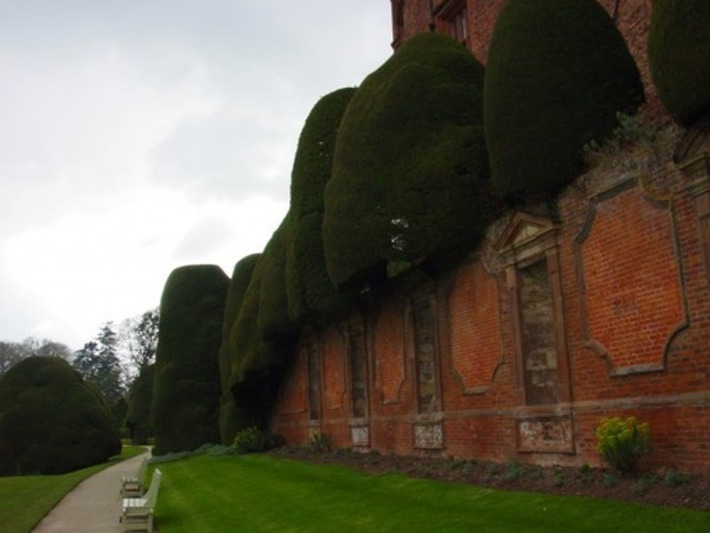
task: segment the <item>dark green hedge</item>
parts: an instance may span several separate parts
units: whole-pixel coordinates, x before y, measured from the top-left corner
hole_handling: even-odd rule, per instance
[[[321,98],[312,109],[307,118],[300,135],[291,176],[290,212],[296,218],[316,212],[323,213],[324,189],[331,176],[336,137],[344,111],[355,93],[356,88],[343,88],[332,92]]]
[[[220,413],[220,434],[222,444],[228,445],[232,444],[235,434],[242,425],[239,419],[239,414],[236,408],[230,388],[230,383],[232,367],[232,359],[230,351],[230,338],[240,311],[255,266],[261,254],[252,254],[239,261],[234,268],[227,295],[223,324],[222,339],[219,355],[219,361],[221,392]]]
[[[352,98],[343,116],[336,141],[332,177],[326,186],[323,236],[327,270],[336,287],[359,287],[375,283],[420,261],[453,247],[474,245],[481,237],[492,216],[489,189],[487,160],[482,127],[483,68],[469,51],[448,37],[439,34],[427,33],[413,37],[377,70],[368,76]]]
[[[351,295],[337,292],[327,273],[322,240],[322,224],[324,208],[324,189],[331,176],[335,141],[343,114],[355,92],[355,88],[345,88],[333,92],[320,99],[310,112],[300,136],[292,173],[290,210],[291,228],[287,252],[286,281],[289,315],[294,322],[299,323],[333,313],[349,305],[352,299]]]
[[[265,247],[258,264],[260,280],[260,301],[257,319],[257,326],[265,340],[270,340],[295,333],[297,326],[289,316],[286,283],[286,275],[287,249],[291,234],[291,222],[290,213],[288,213]]]
[[[258,323],[262,299],[264,251],[255,266],[237,318],[230,334],[228,349],[231,360],[230,388],[234,401],[234,410],[233,419],[237,431],[252,425],[265,429],[272,406],[280,385],[284,369],[292,355],[294,345],[292,336],[275,336],[268,341]]]
[[[34,356],[19,362],[0,378],[0,475],[40,474],[58,474],[101,463],[120,452],[121,442],[110,409],[93,383],[87,382],[64,360],[59,358]]]
[[[649,63],[654,82],[661,100],[674,119],[685,128],[710,109],[710,2],[706,0],[654,0],[652,4],[652,18],[649,33],[648,49]]]
[[[632,115],[643,100],[643,89],[638,70],[621,35],[605,10],[594,0],[567,0],[563,3],[544,0],[510,0],[500,14],[494,27],[486,70],[484,98],[486,135],[493,181],[499,194],[508,199],[553,193],[580,174],[583,169],[583,145],[592,140],[602,141],[617,126],[617,111]]]
[[[176,269],[169,276],[162,294],[159,339],[156,357],[152,412],[155,437],[155,454],[195,449],[206,443],[220,442],[219,420],[220,386],[218,355],[222,334],[224,311],[229,279],[219,267],[211,265],[193,265]]]
[[[221,421],[222,441],[226,444],[232,441],[236,431],[254,424],[265,427],[285,369],[291,357],[295,338],[300,324],[304,319],[343,305],[345,299],[334,290],[327,275],[323,253],[320,225],[323,209],[323,188],[330,177],[333,148],[340,118],[355,89],[341,89],[323,97],[313,108],[302,131],[292,173],[291,202],[289,211],[260,256],[251,258],[248,267],[234,274],[233,282],[239,286],[238,295],[228,305],[221,355],[222,386],[223,390]],[[229,390],[229,396],[224,391],[226,386]]]
[[[155,365],[153,364],[143,368],[134,382],[130,394],[128,410],[126,417],[126,425],[128,428],[131,440],[134,445],[143,445],[148,443],[148,439],[153,436],[153,428],[152,423],[151,408],[153,393],[154,373]]]

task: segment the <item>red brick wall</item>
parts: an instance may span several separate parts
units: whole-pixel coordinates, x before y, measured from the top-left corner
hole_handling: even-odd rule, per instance
[[[686,321],[678,259],[675,253],[675,222],[668,205],[656,205],[653,198],[647,198],[637,185],[596,204],[594,210],[594,219],[588,237],[579,245],[580,271],[583,275],[586,341],[597,343],[597,348],[607,356],[612,367],[621,368],[639,365],[662,366],[667,340]]]
[[[660,130],[654,143],[641,142],[625,147],[620,154],[600,154],[592,160],[590,169],[557,198],[557,215],[536,238],[527,238],[522,224],[526,219],[509,212],[489,227],[485,242],[458,267],[429,285],[436,297],[440,403],[440,413],[417,414],[417,382],[410,292],[370,294],[358,314],[367,326],[369,416],[353,421],[345,323],[336,323],[304,336],[303,342],[315,342],[321,355],[323,406],[321,421],[308,421],[306,361],[301,353],[284,385],[271,426],[293,444],[304,444],[313,428],[327,432],[338,446],[351,447],[354,426],[369,431],[366,448],[408,454],[428,453],[502,461],[513,459],[542,464],[599,465],[594,432],[602,417],[634,415],[651,425],[653,451],[646,461],[649,466],[710,472],[710,286],[704,251],[710,248],[710,233],[702,220],[710,203],[710,164],[698,171],[682,170],[670,161],[679,133],[659,106],[646,114]],[[517,270],[544,258],[551,274],[557,335],[559,404],[526,406],[518,325]],[[620,0],[619,23],[647,81],[644,35],[649,21],[649,0]],[[503,1],[468,0],[473,51],[485,60],[490,28]],[[405,36],[428,29],[428,2],[413,0],[404,2]],[[612,13],[615,1],[603,0],[604,7]]]
[[[554,234],[546,234],[558,261],[565,356],[569,374],[569,399],[554,405],[525,405],[519,376],[521,360],[515,334],[515,269],[551,251],[545,246],[519,244],[521,252],[500,249],[500,243],[514,220],[511,212],[490,226],[487,239],[461,266],[430,285],[436,296],[441,413],[418,415],[410,293],[373,295],[363,306],[368,338],[368,417],[354,421],[351,417],[346,327],[338,322],[307,338],[318,345],[322,360],[323,418],[315,424],[308,420],[305,356],[300,355],[282,391],[272,428],[294,444],[304,444],[314,427],[328,433],[340,447],[352,447],[351,426],[364,424],[369,430],[369,448],[406,454],[429,453],[503,461],[511,459],[542,464],[600,464],[593,431],[603,417],[634,415],[651,425],[653,452],[647,459],[648,466],[710,471],[710,289],[702,251],[707,239],[700,230],[699,204],[705,189],[693,183],[709,176],[688,176],[669,162],[677,132],[670,127],[652,149],[642,143],[620,154],[599,159],[593,168],[560,195]],[[441,445],[417,441],[416,432],[423,427],[441,430]],[[512,263],[508,253],[521,254]]]

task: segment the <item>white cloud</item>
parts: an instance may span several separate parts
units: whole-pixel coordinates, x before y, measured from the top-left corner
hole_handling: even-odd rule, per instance
[[[45,315],[31,334],[45,336],[77,347],[87,341],[85,323],[99,325],[108,320],[119,322],[158,305],[164,283],[172,269],[185,264],[206,263],[217,264],[230,275],[235,262],[247,255],[260,251],[285,214],[287,204],[264,197],[256,197],[239,203],[219,202],[194,205],[183,195],[166,189],[155,189],[99,214],[69,215],[53,225],[19,234],[8,241],[6,257],[8,275],[19,292],[46,303]]]
[[[93,337],[106,320],[120,321],[157,305],[167,275],[179,265],[201,263],[218,264],[228,275],[241,257],[261,251],[287,211],[291,167],[303,121],[320,97],[341,87],[357,85],[389,55],[389,6],[381,0],[286,2],[282,0],[206,0],[202,2],[176,2],[164,0],[43,0],[0,2],[0,231],[0,340],[20,340],[28,335],[43,336],[78,347]]]

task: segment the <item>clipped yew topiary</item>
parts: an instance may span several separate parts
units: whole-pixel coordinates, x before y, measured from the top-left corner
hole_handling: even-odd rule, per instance
[[[260,292],[260,302],[257,320],[257,326],[262,336],[268,340],[295,333],[297,326],[288,314],[288,301],[286,285],[286,260],[287,248],[291,233],[291,222],[290,213],[288,213],[267,244],[259,260]]]
[[[485,129],[493,181],[499,195],[510,200],[552,194],[579,175],[584,167],[583,146],[591,140],[602,141],[617,126],[617,113],[633,114],[645,97],[638,70],[622,36],[603,7],[596,0],[567,0],[563,3],[544,0],[509,0],[496,21],[490,45],[484,91]]]
[[[351,100],[343,116],[336,140],[332,177],[326,186],[323,237],[328,274],[336,286],[358,288],[372,284],[449,249],[473,245],[479,241],[493,213],[489,189],[487,161],[482,125],[483,67],[466,48],[445,35],[426,33],[411,38],[378,69],[366,78]]]
[[[706,0],[652,0],[652,15],[648,38],[648,48],[649,64],[653,79],[661,100],[676,122],[685,127],[689,126],[710,109],[710,3]]]
[[[195,449],[204,444],[220,442],[219,424],[220,383],[218,360],[218,353],[221,341],[225,302],[230,278],[218,267],[213,265],[194,265],[177,268],[168,277],[162,296],[158,347],[156,355],[152,410],[155,439],[155,454]]]
[[[269,245],[256,263],[237,318],[230,333],[228,348],[231,370],[229,386],[233,396],[235,411],[233,421],[238,431],[254,425],[266,430],[268,418],[282,379],[284,370],[287,366],[294,348],[294,337],[290,335],[275,335],[267,336],[259,325],[259,317],[261,313],[264,265]]]
[[[240,414],[235,406],[233,396],[230,389],[230,383],[232,367],[232,358],[230,350],[230,338],[243,303],[244,297],[260,254],[252,254],[242,259],[235,265],[228,291],[223,322],[222,339],[220,350],[219,361],[221,392],[220,411],[220,433],[222,445],[231,445],[238,430],[242,425],[239,418]]]
[[[153,436],[153,431],[151,411],[151,407],[153,394],[154,372],[155,364],[151,364],[143,368],[134,382],[131,391],[126,419],[126,425],[129,431],[131,442],[135,445],[143,445],[148,443],[148,439]]]
[[[352,88],[343,88],[335,91],[321,98],[312,109],[301,132],[292,172],[290,212],[291,228],[287,251],[286,282],[289,316],[297,323],[329,315],[347,306],[351,301],[351,294],[337,292],[328,275],[324,256],[322,230],[325,186],[331,176],[336,137],[343,114],[356,90]]]
[[[18,363],[0,378],[0,475],[41,474],[60,474],[106,461],[110,457],[120,453],[121,443],[110,409],[93,383],[87,382],[62,358],[33,356]]]

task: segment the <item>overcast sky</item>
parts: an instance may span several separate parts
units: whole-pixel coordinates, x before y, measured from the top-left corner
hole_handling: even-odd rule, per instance
[[[217,264],[230,276],[235,263],[247,254],[261,251],[287,210],[291,169],[298,137],[308,114],[320,97],[342,87],[359,85],[366,75],[381,65],[391,53],[390,2],[379,0],[0,0],[0,341],[20,341],[29,336],[63,342],[74,351],[93,338],[105,321],[119,322],[158,305],[166,277],[177,266],[200,263]]]

